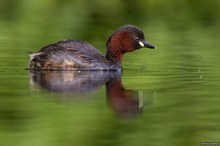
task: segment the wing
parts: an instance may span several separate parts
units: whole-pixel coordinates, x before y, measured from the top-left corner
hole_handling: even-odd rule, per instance
[[[39,52],[30,55],[32,59],[29,65],[30,69],[48,69],[53,70],[53,69],[57,70],[58,69],[62,70],[67,69],[65,70],[84,69],[100,69],[100,67],[104,68],[108,68],[110,64],[110,62],[94,47],[86,42],[69,40],[63,40],[65,41],[60,41],[54,44],[51,44],[39,50]]]

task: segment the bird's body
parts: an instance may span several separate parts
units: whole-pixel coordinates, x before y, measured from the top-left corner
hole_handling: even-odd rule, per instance
[[[103,55],[95,48],[91,45],[87,43],[82,41],[68,40],[64,40],[58,42],[54,44],[51,44],[43,48],[36,53],[31,54],[32,58],[29,65],[30,69],[36,69],[57,70],[88,70],[107,69],[116,69],[120,68],[120,64],[112,64],[111,61],[106,59],[104,55]]]

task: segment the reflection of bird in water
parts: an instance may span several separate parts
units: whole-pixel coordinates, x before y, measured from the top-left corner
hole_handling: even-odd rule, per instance
[[[129,115],[134,115],[142,111],[143,105],[142,97],[139,97],[138,91],[130,90],[125,89],[122,84],[121,80],[118,80],[116,79],[106,83],[106,93],[108,98],[108,102],[114,111],[116,111],[117,114],[122,115],[128,116]]]
[[[139,97],[138,91],[130,90],[125,89],[122,84],[121,77],[121,72],[116,71],[114,72],[92,71],[56,71],[36,70],[30,72],[30,77],[31,75],[30,81],[32,85],[36,85],[51,92],[67,95],[84,95],[93,91],[105,84],[106,86],[106,90],[107,100],[112,109],[119,115],[133,115],[139,113],[142,109],[143,101],[140,101],[140,99],[143,99]]]
[[[61,94],[66,94],[64,95],[70,94],[72,95],[77,94],[81,94],[83,95],[92,91],[93,91],[107,82],[112,78],[122,77],[120,72],[113,72],[93,71],[58,71],[40,70],[30,71],[31,75],[31,83],[34,85],[38,85],[44,89],[49,90],[49,91]]]

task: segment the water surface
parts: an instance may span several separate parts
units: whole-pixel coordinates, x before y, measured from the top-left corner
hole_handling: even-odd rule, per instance
[[[29,36],[23,35],[17,39],[12,36],[8,37],[4,34],[0,39],[0,100],[0,145],[15,146],[22,146],[37,145],[48,146],[53,145],[68,146],[72,145],[89,146],[101,146],[106,145],[113,146],[117,146],[161,145],[165,146],[176,145],[180,146],[191,145],[200,145],[200,142],[204,142],[209,141],[220,142],[220,94],[219,41],[215,30],[209,29],[205,36],[202,28],[182,30],[171,30],[156,26],[147,27],[143,30],[149,32],[148,40],[157,46],[158,50],[142,49],[124,56],[122,74],[105,72],[30,72],[25,69],[29,60],[26,51],[36,51],[45,45],[56,39],[52,37],[48,39],[38,38],[31,34]],[[104,52],[104,47],[105,42],[104,38],[98,41],[91,38],[88,41]]]

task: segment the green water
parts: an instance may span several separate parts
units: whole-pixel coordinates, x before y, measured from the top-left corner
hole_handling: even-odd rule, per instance
[[[199,146],[203,142],[219,142],[212,145],[219,145],[220,139],[220,60],[220,35],[218,25],[205,25],[199,21],[187,21],[180,19],[176,22],[171,21],[167,22],[157,20],[160,15],[151,21],[138,22],[143,30],[149,42],[157,46],[158,50],[142,49],[125,55],[123,59],[123,75],[117,73],[95,72],[90,73],[84,72],[30,72],[26,70],[29,59],[27,51],[36,51],[47,44],[56,42],[57,40],[70,38],[80,40],[86,40],[104,53],[105,49],[105,42],[110,34],[120,25],[130,23],[135,23],[135,14],[122,20],[116,19],[116,15],[120,14],[121,18],[126,18],[118,10],[110,16],[107,12],[96,18],[96,14],[89,20],[87,11],[78,13],[77,5],[74,5],[74,12],[67,4],[62,6],[56,14],[53,8],[60,5],[44,5],[43,12],[28,1],[16,6],[8,5],[18,9],[2,14],[0,26],[0,116],[0,146],[7,146],[135,146]],[[113,21],[105,20],[105,15]],[[60,18],[56,21],[53,15]],[[82,2],[82,7],[87,5]],[[70,16],[75,21],[70,21]],[[207,15],[207,18],[215,15]],[[38,14],[42,15],[42,19]]]
[[[120,105],[114,105],[117,100],[111,103],[106,95],[106,89],[104,81],[101,84],[102,77],[99,78],[99,74],[88,77],[81,77],[84,73],[71,73],[46,78],[40,86],[41,79],[33,80],[31,73],[24,69],[27,65],[29,59],[26,53],[30,48],[26,47],[26,43],[13,42],[7,39],[1,38],[0,42],[1,46],[0,63],[0,94],[1,98],[0,107],[0,145],[14,146],[39,145],[45,146],[54,145],[79,145],[83,146],[114,145],[197,145],[205,141],[219,141],[220,133],[220,118],[219,114],[220,110],[220,93],[219,86],[220,88],[219,47],[219,41],[212,35],[205,35],[199,30],[192,33],[191,30],[188,32],[167,32],[159,31],[151,34],[151,41],[159,48],[156,50],[143,49],[136,52],[125,55],[123,62],[124,69],[121,79],[123,88],[135,94],[128,98],[136,102],[136,108],[129,104],[124,111],[120,111]],[[85,79],[77,85],[73,83],[75,79]],[[58,89],[53,90],[50,82],[55,82]],[[89,83],[91,91],[87,93],[88,87],[83,86]],[[68,91],[59,91],[59,88],[68,88]],[[101,42],[97,47],[101,48],[105,41]],[[97,85],[90,79],[97,79]],[[36,48],[42,44],[32,45]],[[35,44],[35,38],[31,41]],[[120,102],[127,99],[122,98]]]

